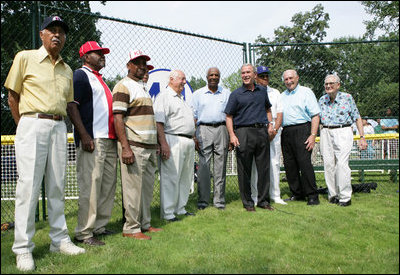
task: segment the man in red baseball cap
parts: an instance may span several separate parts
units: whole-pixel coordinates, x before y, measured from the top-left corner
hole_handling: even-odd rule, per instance
[[[110,53],[110,51],[108,48],[104,48],[99,45],[96,41],[88,41],[85,43],[80,47],[79,54],[81,58],[87,53],[93,51],[100,51],[104,54],[103,55]]]
[[[95,41],[88,41],[81,46],[79,53],[83,63],[82,68],[76,70],[73,75],[74,101],[68,104],[68,114],[74,126],[74,137],[77,153],[77,180],[80,188],[79,193],[78,221],[75,230],[75,240],[90,246],[98,246],[106,244],[96,237],[113,234],[113,232],[105,228],[108,223],[112,213],[117,175],[117,144],[114,126],[114,117],[112,113],[112,93],[99,72],[105,65],[105,55],[111,51],[107,48],[102,47]]]

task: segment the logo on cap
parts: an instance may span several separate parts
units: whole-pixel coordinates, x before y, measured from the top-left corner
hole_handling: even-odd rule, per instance
[[[60,17],[56,16],[55,15],[52,19],[52,21],[62,21],[62,19]]]

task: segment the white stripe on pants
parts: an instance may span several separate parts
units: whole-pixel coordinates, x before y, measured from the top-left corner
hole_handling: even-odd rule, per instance
[[[165,134],[167,143],[169,144],[171,154],[169,160],[160,160],[160,178],[161,218],[166,219],[171,219],[175,217],[175,214],[180,215],[186,213],[185,207],[187,203],[189,195],[191,184],[194,177],[194,159],[195,151],[193,139],[167,134]]]
[[[346,127],[344,128],[337,128],[331,129],[323,128],[321,131],[320,140],[320,149],[324,164],[324,171],[325,181],[328,188],[328,199],[337,196],[340,202],[346,202],[350,200],[352,195],[351,176],[351,170],[349,167],[349,159],[353,142],[353,133],[351,127]]]
[[[274,138],[270,143],[270,187],[269,191],[270,199],[274,200],[281,198],[280,189],[280,170],[281,148],[281,135],[282,129],[280,128]],[[252,198],[255,204],[257,203],[257,180],[258,176],[254,158],[253,159],[251,178],[251,188]]]
[[[22,116],[18,124],[15,142],[15,150],[18,174],[19,176],[16,189],[15,214],[15,239],[12,249],[15,254],[20,254],[32,252],[35,246],[32,240],[35,233],[35,213],[42,182],[44,176],[47,199],[48,217],[50,228],[49,236],[54,245],[57,246],[63,241],[70,241],[64,214],[64,196],[67,156],[67,134],[65,122],[52,120],[26,117]]]

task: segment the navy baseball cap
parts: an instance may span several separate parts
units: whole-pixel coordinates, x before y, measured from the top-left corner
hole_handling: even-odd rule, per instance
[[[257,74],[262,74],[267,73],[265,74],[270,74],[270,71],[268,67],[264,66],[258,66],[257,69]]]
[[[53,25],[57,25],[61,26],[64,30],[65,33],[68,33],[69,29],[68,25],[60,18],[62,17],[56,16],[52,16],[45,18],[43,22],[41,27],[41,31]]]

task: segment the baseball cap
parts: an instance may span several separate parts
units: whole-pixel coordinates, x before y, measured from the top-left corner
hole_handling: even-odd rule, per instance
[[[111,51],[107,48],[104,48],[99,45],[96,41],[87,41],[87,42],[83,44],[80,48],[79,53],[80,57],[81,57],[85,54],[91,51],[93,51],[102,50],[103,54],[107,54]]]
[[[55,25],[59,25],[63,28],[65,33],[68,33],[69,29],[68,25],[61,19],[61,17],[55,15],[55,16],[46,17],[43,22],[41,27],[41,31],[49,27],[50,26]]]
[[[270,74],[270,71],[268,67],[264,66],[258,66],[257,69],[257,74],[264,74],[262,73]]]
[[[153,65],[147,64],[147,68],[149,71],[154,69],[154,66]]]
[[[137,58],[141,57],[145,57],[146,61],[149,61],[150,59],[150,57],[144,54],[144,52],[140,50],[132,50],[129,52],[129,56],[128,60],[130,61]]]

